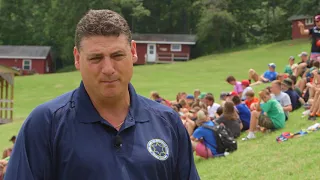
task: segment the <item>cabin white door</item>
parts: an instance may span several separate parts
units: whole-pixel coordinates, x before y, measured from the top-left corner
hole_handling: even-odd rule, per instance
[[[155,62],[156,60],[156,44],[148,44],[147,47],[147,62]]]

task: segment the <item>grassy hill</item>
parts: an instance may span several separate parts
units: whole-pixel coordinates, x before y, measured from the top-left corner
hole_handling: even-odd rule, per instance
[[[164,97],[170,99],[174,99],[177,92],[182,91],[192,93],[194,89],[198,88],[204,92],[212,92],[217,98],[221,91],[231,91],[232,87],[225,82],[226,76],[233,74],[238,80],[247,79],[248,69],[253,68],[261,73],[267,69],[267,64],[273,62],[277,64],[277,70],[282,72],[285,64],[287,64],[289,55],[295,56],[299,62],[298,54],[302,51],[310,51],[309,41],[301,40],[299,41],[288,41],[262,46],[258,48],[222,54],[213,55],[202,57],[192,61],[172,64],[158,65],[138,66],[134,68],[135,73],[132,82],[138,93],[148,97],[151,90],[156,90]],[[286,131],[295,132],[314,123],[301,118],[301,111],[292,113],[285,129],[271,134],[263,135],[259,134],[256,140],[245,142],[239,142],[239,150],[226,158],[203,160],[199,158],[195,159],[199,173],[203,179],[316,179],[319,168],[317,161],[320,157],[319,151],[320,147],[320,132],[316,132],[310,135],[279,144],[274,140],[280,133]],[[15,86],[15,113],[14,111],[15,122],[7,125],[0,126],[0,150],[9,145],[8,139],[13,135],[17,133],[23,121],[34,107],[61,94],[78,87],[81,75],[77,72],[50,75],[38,75],[26,77],[20,77],[16,78]]]

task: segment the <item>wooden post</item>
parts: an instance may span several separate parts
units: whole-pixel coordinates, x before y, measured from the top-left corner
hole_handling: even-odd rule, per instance
[[[173,63],[174,59],[174,53],[171,53],[171,60]]]
[[[14,99],[14,74],[12,74],[13,78],[12,79],[11,91],[10,98],[11,99],[10,106],[10,110],[11,108],[10,113],[10,119],[12,122],[13,118],[13,105],[14,101],[13,103]]]
[[[8,117],[8,83],[9,85],[8,81],[5,81],[5,117],[4,117],[7,121]]]
[[[3,113],[1,112],[3,112],[2,108],[3,110],[3,89],[4,85],[3,80],[4,80],[1,76],[0,79],[0,87],[1,85],[0,94],[0,119],[4,118],[3,117]]]

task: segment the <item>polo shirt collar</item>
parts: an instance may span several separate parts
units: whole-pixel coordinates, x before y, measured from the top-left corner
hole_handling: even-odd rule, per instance
[[[80,122],[85,123],[106,122],[99,114],[95,107],[94,106],[84,86],[83,81],[81,81],[80,85],[75,94],[76,99],[77,117],[78,117]],[[141,117],[141,110],[144,109],[139,101],[139,98],[134,88],[131,83],[128,83],[128,88],[130,96],[130,106],[129,111],[124,124],[124,128],[127,128],[131,126],[135,125],[135,122],[145,122],[149,121],[149,119],[143,118],[139,118],[137,117]]]

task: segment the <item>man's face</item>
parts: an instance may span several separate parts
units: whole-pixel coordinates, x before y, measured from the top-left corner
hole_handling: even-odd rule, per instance
[[[192,104],[194,101],[194,99],[188,99],[190,98],[186,99],[187,104]]]
[[[193,111],[191,112],[190,113],[190,118],[196,118],[197,116],[197,112],[199,111]]]
[[[294,60],[293,59],[289,59],[289,64],[292,65],[294,64]]]
[[[181,94],[180,99],[186,99],[187,95],[188,94]]]
[[[248,101],[252,101],[253,99],[254,98],[250,96],[246,96],[246,98]]]
[[[207,99],[204,99],[204,101],[207,106],[211,106],[213,103],[213,102]]]
[[[261,99],[265,102],[269,101],[271,97],[266,95],[266,96],[261,97]]]
[[[280,75],[278,80],[282,81],[286,78],[285,77],[284,75]]]
[[[280,93],[281,89],[282,88],[278,85],[274,83],[272,83],[271,88],[271,92],[274,94],[276,94]]]
[[[316,26],[319,28],[320,28],[320,19],[315,19]]]
[[[274,70],[274,68],[270,66],[269,67],[269,71],[273,72]]]
[[[194,91],[194,97],[196,98],[200,95],[200,91]]]
[[[283,84],[281,86],[281,90],[283,91],[287,91],[289,88],[287,85]]]
[[[231,81],[227,83],[231,84],[229,85],[236,85],[236,81]]]
[[[308,60],[308,56],[304,55],[302,55],[301,58],[302,62],[306,62]]]
[[[134,41],[132,41],[130,46],[125,35],[121,35],[119,36],[95,36],[85,37],[81,40],[80,49],[74,48],[75,67],[80,71],[85,88],[90,93],[98,97],[109,98],[115,97],[124,93],[128,90],[128,84],[132,78],[133,70],[133,63],[137,61],[136,45]]]
[[[199,100],[201,101],[200,102],[203,104],[205,104],[205,99],[203,98]]]

